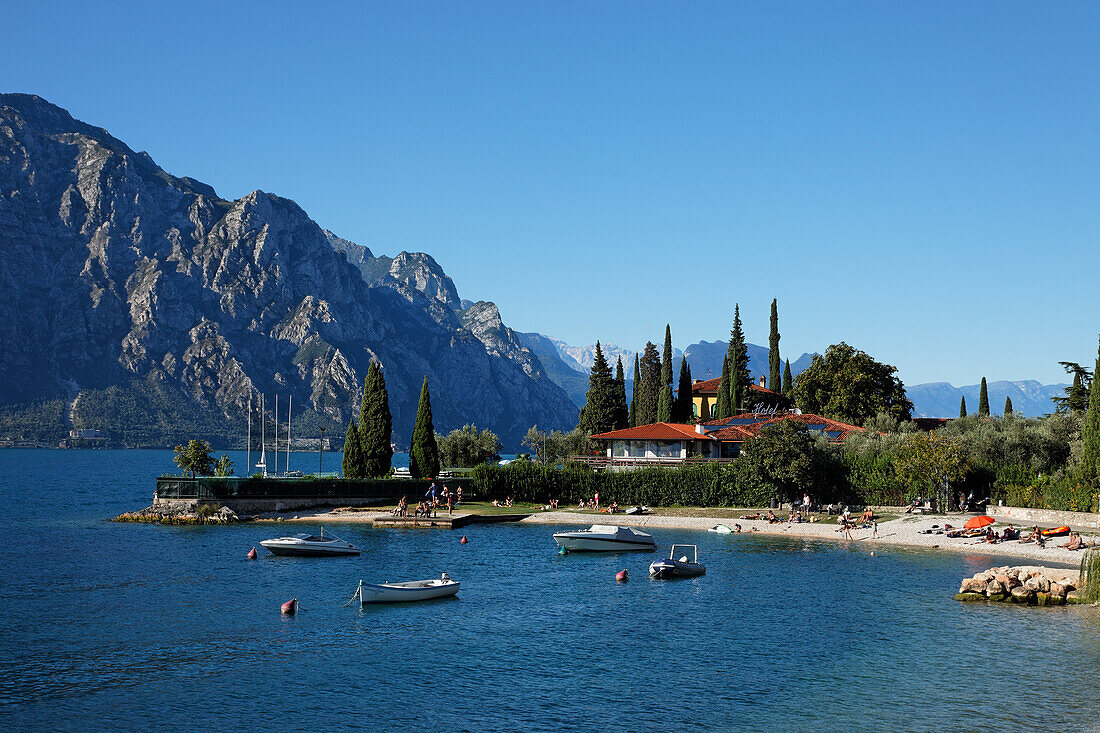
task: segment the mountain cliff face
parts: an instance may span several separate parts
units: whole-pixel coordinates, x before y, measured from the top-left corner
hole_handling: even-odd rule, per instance
[[[1006,396],[1011,398],[1014,411],[1030,417],[1038,417],[1055,411],[1054,397],[1063,397],[1068,384],[1058,384],[1044,385],[1035,380],[1007,381],[988,382],[987,387],[991,411],[995,415],[1002,414]],[[961,398],[965,396],[969,415],[977,413],[980,395],[980,384],[958,387],[946,382],[934,382],[905,387],[907,394],[914,404],[913,416],[918,417],[942,417],[953,418],[958,416]]]
[[[543,374],[538,358],[520,346],[491,303],[462,308],[453,285],[429,256],[403,253],[389,262],[323,231],[295,202],[258,190],[236,201],[224,201],[207,184],[166,174],[151,158],[33,95],[0,94],[0,280],[6,291],[0,321],[0,404],[28,403],[86,392],[99,396],[76,404],[111,405],[107,395],[160,395],[168,413],[159,417],[172,424],[171,410],[201,411],[228,424],[242,421],[247,403],[261,392],[294,397],[295,408],[315,413],[317,424],[335,428],[356,414],[363,377],[372,358],[384,365],[393,414],[395,441],[408,442],[422,378],[428,376],[437,431],[473,422],[496,431],[507,446],[515,446],[531,424],[573,427],[577,413],[565,394]],[[93,428],[103,416],[74,409],[73,424]]]

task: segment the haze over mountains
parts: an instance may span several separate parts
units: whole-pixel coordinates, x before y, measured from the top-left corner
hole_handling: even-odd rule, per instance
[[[563,391],[544,375],[539,359],[523,348],[491,303],[464,303],[431,256],[412,253],[383,258],[321,229],[295,202],[258,190],[236,201],[222,200],[211,186],[162,171],[147,153],[137,153],[105,131],[74,119],[64,110],[30,94],[4,94],[0,96],[0,279],[6,292],[0,307],[0,336],[8,346],[0,354],[0,434],[27,431],[51,441],[66,426],[103,429],[111,440],[123,444],[164,444],[204,435],[229,443],[242,436],[247,405],[262,393],[292,397],[303,429],[341,430],[357,412],[363,377],[372,358],[384,364],[397,444],[408,443],[423,377],[429,378],[436,429],[442,432],[470,421],[493,430],[512,448],[531,424],[571,429],[578,412]]]

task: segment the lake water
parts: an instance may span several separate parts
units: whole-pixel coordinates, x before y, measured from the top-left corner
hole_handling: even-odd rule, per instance
[[[1097,730],[1100,702],[1093,675],[1100,664],[1100,615],[1090,609],[965,605],[951,600],[961,578],[989,565],[988,558],[884,548],[873,558],[865,545],[655,529],[660,547],[676,542],[697,543],[708,574],[688,581],[650,581],[645,572],[654,554],[557,556],[551,527],[491,525],[458,531],[331,528],[365,550],[358,558],[275,558],[262,550],[259,561],[245,560],[247,550],[286,526],[168,527],[111,523],[107,518],[147,505],[157,473],[173,470],[170,451],[0,451],[0,496],[9,529],[0,548],[0,728],[246,731],[313,728],[465,731],[924,730]],[[457,599],[403,606],[341,607],[358,582],[430,578],[444,570],[463,583]],[[296,596],[304,609],[294,618],[281,617],[279,605]],[[614,573],[629,568],[631,581],[618,585]]]

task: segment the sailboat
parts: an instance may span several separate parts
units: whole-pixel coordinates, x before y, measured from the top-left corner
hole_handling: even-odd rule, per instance
[[[266,444],[265,435],[266,422],[264,418],[265,397],[261,394],[261,406],[260,410],[261,422],[261,456],[260,460],[255,467],[260,469],[264,478],[268,476],[267,472],[266,455]]]

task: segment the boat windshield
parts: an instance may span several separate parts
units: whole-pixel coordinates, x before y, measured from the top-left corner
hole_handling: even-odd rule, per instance
[[[311,542],[323,542],[331,541],[330,538],[323,538],[319,536],[311,535],[304,533],[301,533],[294,535],[294,538],[304,541]]]

